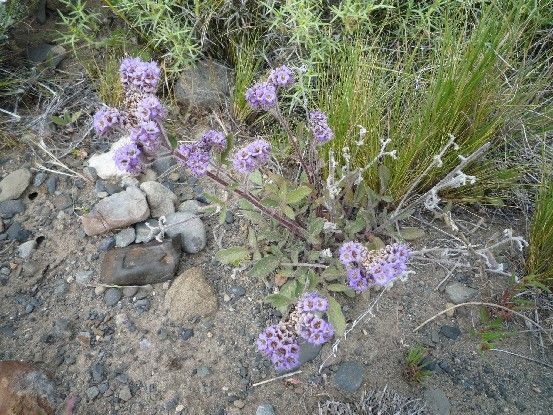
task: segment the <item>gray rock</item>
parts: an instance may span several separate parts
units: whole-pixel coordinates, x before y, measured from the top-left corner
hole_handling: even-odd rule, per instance
[[[68,290],[68,284],[63,280],[59,280],[54,287],[54,294],[58,295],[59,296],[66,294]]]
[[[25,211],[25,207],[21,199],[15,200],[7,200],[0,203],[0,218],[7,219],[11,218],[15,215],[19,213],[23,213]]]
[[[234,223],[235,219],[233,212],[229,211],[227,211],[225,217],[225,222],[226,224],[230,224]]]
[[[165,307],[168,311],[168,317],[173,321],[180,323],[186,323],[193,317],[213,315],[217,310],[217,298],[214,289],[207,281],[204,276],[201,268],[195,267],[187,270],[177,277],[167,292],[165,298]]]
[[[113,194],[118,193],[124,190],[122,187],[117,184],[113,183],[109,181],[101,180],[97,180],[95,185],[95,189],[97,194],[104,192],[108,193],[108,195],[112,195]]]
[[[246,291],[244,287],[240,286],[231,286],[229,290],[232,295],[236,297],[240,297],[244,296]]]
[[[122,293],[120,289],[114,287],[110,287],[105,291],[104,296],[104,301],[106,305],[110,306],[114,306],[119,302],[122,297]]]
[[[268,403],[263,403],[258,406],[256,411],[256,415],[276,415],[276,414],[272,405]]]
[[[135,228],[131,227],[122,230],[116,234],[115,239],[116,243],[116,247],[121,247],[119,248],[125,247],[131,244],[135,239]]]
[[[57,189],[58,182],[58,178],[56,175],[52,174],[53,175],[49,175],[48,179],[46,181],[46,187],[49,194],[54,194]]]
[[[176,164],[176,161],[174,157],[163,157],[155,160],[152,165],[153,170],[159,175],[161,175],[167,172],[172,167]]]
[[[88,236],[101,234],[117,228],[123,228],[148,218],[150,211],[144,194],[137,187],[128,187],[125,191],[113,195],[99,201],[97,205],[93,208],[92,212],[83,217],[82,221],[85,232]]]
[[[192,329],[183,329],[181,332],[181,338],[183,341],[187,341],[188,340],[194,336],[194,330]]]
[[[0,220],[0,233],[3,233],[5,229],[5,226],[3,221],[1,217]]]
[[[456,304],[460,304],[471,300],[478,294],[477,290],[466,286],[457,282],[452,283],[446,286],[445,290],[448,296],[452,303]]]
[[[359,389],[363,381],[364,375],[364,370],[363,366],[355,362],[345,362],[340,364],[337,371],[334,376],[334,380],[337,387],[342,390],[348,392],[354,392]]]
[[[211,372],[208,366],[202,366],[198,368],[196,373],[198,376],[203,378],[208,376]]]
[[[25,168],[21,168],[12,172],[5,177],[0,183],[0,202],[3,202],[7,200],[11,200],[18,199],[23,193],[29,185],[31,180],[31,174],[29,170]]]
[[[46,21],[46,0],[39,0],[38,6],[37,7],[36,18],[38,23],[43,25]]]
[[[189,212],[176,212],[166,216],[166,223],[167,229],[166,234],[171,237],[176,237],[180,235],[184,251],[188,253],[197,253],[206,247],[206,234],[205,227],[200,218]]]
[[[225,97],[228,96],[230,89],[230,77],[228,68],[213,61],[206,60],[198,63],[184,70],[175,85],[175,96],[178,102],[183,105],[201,109],[211,110],[215,107],[221,106],[225,101]]]
[[[460,327],[455,326],[443,325],[440,329],[440,333],[444,336],[452,340],[455,340],[460,336],[461,332],[459,328]]]
[[[128,401],[132,398],[132,394],[130,388],[128,384],[124,384],[126,385],[121,386],[118,393],[119,398],[126,402],[127,401]]]
[[[83,168],[83,175],[92,182],[94,182],[97,180],[98,176],[95,168],[86,166],[88,167],[86,167]]]
[[[94,386],[87,388],[86,394],[90,401],[94,399],[99,395],[99,391],[98,387]]]
[[[86,271],[82,270],[83,271],[78,271],[75,275],[75,279],[78,284],[83,285],[89,285],[92,279],[93,273],[94,272],[90,270]]]
[[[43,43],[36,46],[28,48],[26,52],[27,58],[31,61],[36,64],[43,64],[51,68],[56,68],[63,60],[67,55],[67,51],[63,46],[59,45],[54,45],[46,43]]]
[[[182,203],[179,206],[177,210],[180,212],[189,212],[193,214],[197,214],[200,210],[202,206],[202,204],[196,200],[187,200]]]
[[[124,297],[131,298],[138,292],[139,287],[135,286],[127,286],[123,288],[123,293]]]
[[[96,384],[100,383],[103,381],[105,374],[105,369],[104,365],[100,363],[96,363],[91,366],[90,371],[92,379]]]
[[[135,233],[136,231],[135,243],[144,243],[152,241],[155,237],[157,233],[150,231],[150,228],[146,224],[146,223],[153,227],[158,227],[158,221],[154,219],[149,219],[149,220],[135,225]]]
[[[154,241],[147,244],[132,245],[124,248],[116,248],[108,251],[102,260],[100,282],[110,285],[129,286],[152,284],[166,281],[174,277],[181,254],[180,247],[180,243],[178,239],[171,240],[169,239],[161,243]]]
[[[300,340],[300,366],[308,362],[312,361],[317,358],[322,348],[322,345],[316,345]]]
[[[47,174],[44,172],[40,172],[36,174],[33,181],[33,186],[38,188],[39,187],[43,184],[47,177]]]
[[[145,193],[150,209],[151,215],[153,218],[157,218],[168,215],[175,212],[175,205],[178,201],[176,195],[166,187],[155,181],[147,181],[140,184],[140,189]]]
[[[435,389],[434,388],[425,390],[424,395],[424,399],[426,403],[430,413],[434,415],[449,415],[451,406],[449,400],[445,394],[441,389]]]
[[[112,235],[101,240],[98,246],[98,250],[102,252],[105,252],[114,247],[116,242],[114,237]]]
[[[18,254],[21,258],[25,259],[29,258],[37,246],[37,242],[34,240],[30,240],[28,241],[23,243],[17,248],[18,252]]]
[[[27,241],[30,237],[32,233],[28,230],[24,230],[19,222],[14,221],[7,230],[6,232],[9,240],[14,240],[19,242],[23,242]]]

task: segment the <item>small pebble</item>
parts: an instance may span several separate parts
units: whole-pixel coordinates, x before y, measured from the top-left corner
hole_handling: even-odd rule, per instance
[[[106,305],[111,306],[115,306],[120,300],[122,296],[122,294],[121,289],[113,287],[109,287],[105,292],[104,297],[104,301]]]

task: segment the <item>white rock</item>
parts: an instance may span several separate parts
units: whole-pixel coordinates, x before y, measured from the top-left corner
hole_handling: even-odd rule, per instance
[[[21,244],[18,248],[18,253],[21,258],[25,259],[31,256],[32,252],[36,249],[38,243],[34,240],[30,240]]]
[[[119,147],[129,142],[129,137],[123,137],[113,144],[108,152],[91,156],[88,162],[88,166],[94,168],[97,174],[100,178],[105,180],[110,179],[121,178],[129,175],[130,174],[121,170],[116,166],[114,159],[114,153]]]

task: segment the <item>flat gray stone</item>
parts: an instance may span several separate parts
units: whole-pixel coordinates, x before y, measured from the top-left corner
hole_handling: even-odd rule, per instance
[[[105,198],[98,202],[91,212],[83,217],[82,221],[85,233],[90,236],[104,233],[114,229],[124,228],[148,218],[150,211],[144,194],[137,187],[129,187],[124,191]]]
[[[263,403],[257,407],[256,411],[256,415],[276,415],[275,411],[272,405],[268,403]]]
[[[175,205],[178,201],[177,197],[170,189],[155,181],[147,181],[140,184],[140,189],[145,193],[150,209],[151,216],[154,218],[158,218],[162,216],[166,216],[175,212]]]
[[[157,283],[169,280],[174,277],[181,256],[180,245],[178,238],[173,240],[169,239],[162,242],[153,241],[147,244],[136,244],[123,248],[115,248],[106,252],[102,261],[101,268],[100,281],[105,284],[109,285],[128,286],[138,286]]]
[[[113,306],[117,304],[121,299],[122,297],[122,293],[120,289],[115,287],[111,287],[107,289],[106,290],[104,294],[104,300],[105,304],[109,306]]]
[[[337,387],[342,390],[346,392],[354,392],[359,389],[363,381],[364,375],[364,370],[363,366],[358,363],[354,362],[345,362],[340,364],[337,371],[334,376],[334,381]]]
[[[317,358],[322,348],[322,345],[314,345],[308,342],[300,340],[300,366],[308,362],[312,361]]]
[[[206,244],[206,234],[205,227],[201,219],[195,215],[189,212],[176,212],[166,216],[166,224],[167,228],[166,233],[169,237],[175,237],[180,236],[182,241],[182,246],[185,252],[193,254],[199,252],[205,248]]]
[[[0,203],[0,218],[7,219],[11,218],[15,215],[19,213],[23,213],[25,211],[25,207],[21,199],[15,200],[7,200]]]
[[[195,200],[186,200],[180,204],[177,210],[180,212],[189,212],[193,214],[198,214],[202,205],[201,203]]]
[[[156,234],[150,230],[146,223],[153,227],[158,227],[158,221],[154,219],[150,219],[146,221],[135,225],[135,243],[143,243],[152,241],[155,238]]]
[[[446,286],[445,291],[452,303],[456,304],[460,304],[472,300],[478,294],[477,290],[466,286],[459,282],[455,282]]]
[[[87,286],[86,285],[90,284],[94,272],[90,270],[86,271],[84,270],[80,270],[82,271],[78,271],[75,275],[75,279],[78,284]]]
[[[134,242],[135,238],[135,228],[131,227],[122,230],[116,234],[115,238],[116,242],[116,247],[125,247],[129,245]]]
[[[31,174],[29,170],[25,168],[21,168],[12,172],[5,177],[0,183],[0,202],[5,202],[3,201],[18,199],[23,193],[29,185],[31,180]]]
[[[37,243],[34,239],[23,243],[17,248],[18,252],[18,254],[21,258],[25,259],[29,258],[36,248],[37,247]]]

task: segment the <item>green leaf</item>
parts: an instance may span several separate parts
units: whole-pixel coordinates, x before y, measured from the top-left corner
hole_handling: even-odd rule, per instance
[[[329,304],[329,308],[327,314],[329,321],[333,326],[335,331],[336,336],[343,336],[345,329],[346,324],[344,316],[340,305],[332,296],[328,296]]]
[[[280,262],[280,258],[274,255],[267,255],[256,262],[248,274],[252,277],[263,278],[267,276],[276,270]]]
[[[226,136],[226,145],[224,150],[220,153],[219,160],[221,164],[224,164],[228,157],[233,146],[234,138],[235,137],[231,134],[230,134]]]
[[[318,236],[321,232],[323,229],[325,222],[326,221],[322,218],[318,217],[312,217],[308,222],[308,231],[309,235],[314,236]]]
[[[236,266],[241,262],[250,258],[250,254],[247,248],[243,246],[234,246],[218,251],[215,256],[218,261],[223,264],[230,264]]]
[[[257,185],[262,186],[263,182],[263,179],[261,174],[259,170],[255,170],[257,171],[252,172],[248,177],[251,182]]]
[[[284,314],[287,310],[289,304],[293,302],[293,299],[279,293],[280,294],[272,294],[266,297],[265,300],[266,303],[270,304]]]
[[[295,218],[295,214],[293,209],[289,206],[285,205],[282,209],[285,215],[290,219],[294,220]]]
[[[425,236],[425,232],[423,229],[414,227],[403,227],[405,228],[400,228],[399,234],[404,240],[409,241],[421,238],[421,237]]]
[[[289,281],[284,284],[279,291],[279,295],[280,294],[287,297],[291,299],[295,299],[299,297],[299,289],[297,280],[293,280]]]
[[[337,283],[333,284],[329,284],[326,288],[330,291],[337,292],[341,292],[351,297],[355,296],[355,294],[354,290],[344,284],[340,284]]]
[[[382,164],[378,166],[378,171],[380,182],[380,189],[381,193],[384,193],[387,189],[389,181],[390,181],[391,175],[390,169],[383,164]]]
[[[300,202],[305,198],[311,194],[312,190],[310,187],[302,185],[295,189],[288,192],[287,197],[287,202],[291,204],[295,204]]]
[[[382,239],[376,236],[372,236],[370,241],[366,246],[369,251],[378,250],[382,249],[386,246]]]
[[[321,275],[324,280],[328,281],[332,281],[337,279],[345,275],[345,272],[343,268],[339,267],[329,267],[325,269]]]

